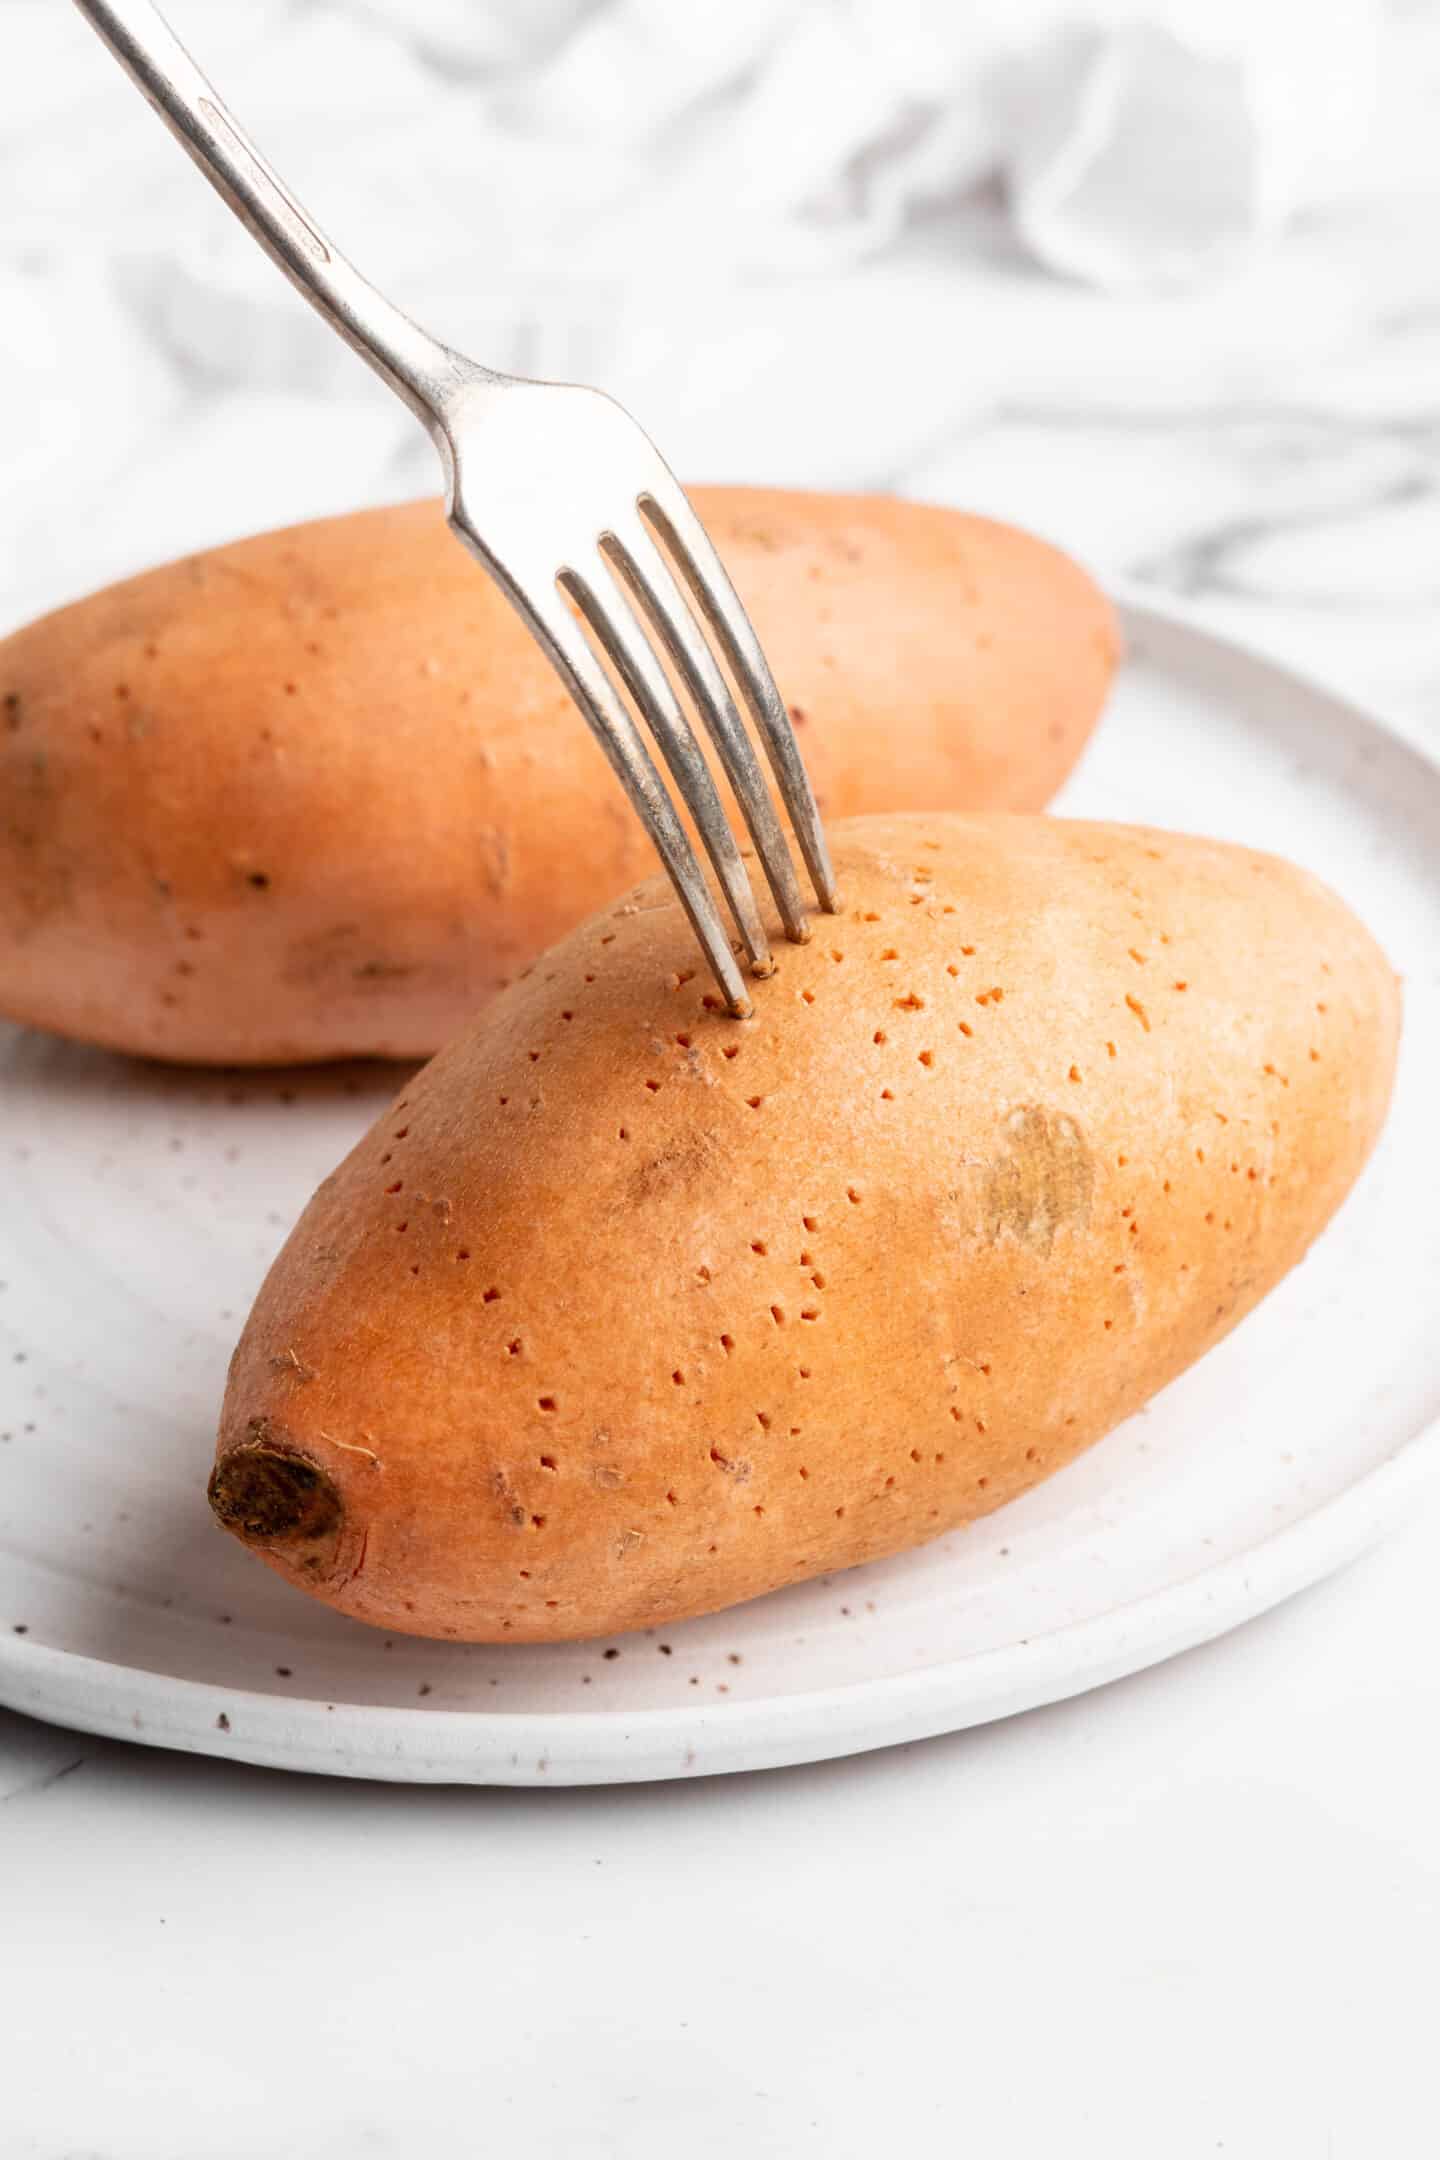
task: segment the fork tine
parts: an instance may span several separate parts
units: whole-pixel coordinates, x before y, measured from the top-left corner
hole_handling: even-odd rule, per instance
[[[601,538],[601,549],[643,607],[696,704],[734,790],[789,938],[804,943],[810,932],[789,849],[749,737],[710,647],[657,546],[637,516],[629,530],[609,532]]]
[[[691,728],[616,576],[606,565],[603,592],[573,568],[562,572],[558,582],[575,602],[615,666],[655,738],[683,800],[696,823],[756,974],[773,973],[773,960],[749,880],[710,771]]]
[[[768,756],[822,908],[831,913],[839,906],[834,874],[818,810],[789,717],[757,637],[711,541],[679,485],[666,468],[661,493],[649,487],[638,497],[639,509],[659,533],[697,597],[704,615],[719,639],[766,745]]]
[[[668,792],[631,717],[576,622],[556,596],[554,607],[537,606],[533,597],[511,585],[510,592],[565,683],[652,840],[730,1009],[739,1018],[753,1011],[720,916]]]

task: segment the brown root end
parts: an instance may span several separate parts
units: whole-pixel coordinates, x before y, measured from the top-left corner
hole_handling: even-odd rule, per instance
[[[221,1524],[239,1537],[257,1544],[310,1541],[335,1536],[344,1513],[340,1494],[324,1471],[304,1456],[273,1445],[251,1443],[234,1449],[217,1462],[208,1486],[209,1505]]]

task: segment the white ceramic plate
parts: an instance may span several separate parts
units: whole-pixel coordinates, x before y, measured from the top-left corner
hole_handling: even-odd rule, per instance
[[[418,1781],[591,1782],[702,1774],[816,1759],[968,1725],[1083,1690],[1218,1634],[1322,1575],[1374,1539],[1439,1461],[1440,1138],[1434,1113],[1440,1012],[1440,771],[1373,718],[1193,625],[1131,605],[1129,665],[1064,810],[1210,832],[1283,851],[1328,879],[1365,917],[1407,979],[1406,1037],[1395,1109],[1376,1162],[1307,1261],[1235,1334],[1132,1421],[1057,1477],[980,1525],[914,1553],[653,1635],[575,1646],[493,1649],[386,1639],[296,1595],[212,1527],[203,1494],[226,1359],[265,1265],[312,1188],[396,1088],[393,1067],[234,1077],[167,1071],[0,1028],[0,1701],[84,1729],[305,1770]]]

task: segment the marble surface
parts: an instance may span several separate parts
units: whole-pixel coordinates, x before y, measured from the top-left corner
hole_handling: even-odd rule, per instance
[[[1417,2156],[1435,2149],[1428,2058],[1440,1934],[1440,1586],[1436,1508],[1342,1577],[1222,1642],[1089,1698],[968,1735],[814,1770],[609,1793],[499,1794],[350,1787],[127,1749],[0,1715],[0,2144],[3,2160],[133,2160],[479,2152],[500,2142],[533,2155],[937,2151],[1193,2156]],[[1186,601],[1440,742],[1440,150],[1433,126],[1440,14],[1412,3],[1390,21],[1384,123],[1351,177],[1221,285],[1160,298],[1108,296],[1050,278],[1022,253],[996,190],[984,182],[807,261],[735,262],[655,280],[559,240],[533,275],[503,244],[503,210],[441,200],[465,138],[426,123],[440,90],[453,120],[528,38],[559,39],[583,7],[181,6],[173,10],[299,190],[355,243],[381,199],[425,236],[407,251],[396,215],[367,262],[439,330],[498,364],[591,376],[634,404],[685,475],[893,489],[1024,520],[1111,575]],[[430,450],[410,421],[235,243],[208,196],[70,13],[50,0],[0,0],[0,500],[0,619],[6,625],[150,561],[248,529],[431,487]],[[312,72],[339,40],[351,70],[340,83]],[[266,71],[264,32],[288,35],[287,66]]]

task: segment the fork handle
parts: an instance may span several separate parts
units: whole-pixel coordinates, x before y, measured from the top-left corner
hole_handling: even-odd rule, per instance
[[[231,114],[151,0],[75,0],[78,7],[180,143],[247,228],[305,298],[436,435],[449,394],[478,371],[428,335],[382,295],[340,253],[295,200]]]

